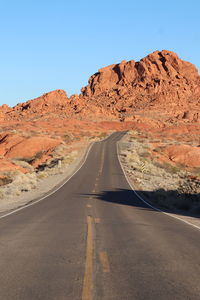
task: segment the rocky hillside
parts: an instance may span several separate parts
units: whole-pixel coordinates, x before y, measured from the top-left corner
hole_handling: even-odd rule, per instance
[[[127,62],[123,61],[118,64],[109,66],[101,69],[89,79],[88,85],[82,89],[82,97],[86,98],[88,102],[96,102],[98,106],[104,106],[116,116],[118,112],[120,118],[129,117],[136,111],[142,110],[167,109],[167,112],[176,113],[182,112],[182,118],[193,117],[198,119],[198,112],[200,101],[200,77],[195,66],[188,62],[181,60],[175,53],[164,50],[162,51],[156,51],[144,58],[138,62],[132,60]],[[192,110],[189,117],[188,110]]]
[[[58,114],[60,118],[72,118],[93,120],[95,115],[96,120],[127,120],[133,120],[138,113],[152,112],[158,115],[157,120],[163,113],[163,118],[170,121],[174,119],[182,120],[199,121],[200,90],[200,77],[195,66],[188,62],[182,61],[175,53],[165,50],[161,51],[156,51],[137,62],[133,60],[126,62],[126,61],[103,68],[91,76],[86,87],[82,88],[80,96],[74,95],[68,98],[64,90],[58,90],[45,94],[39,98],[16,105],[13,109],[5,105],[0,107],[0,120],[44,118],[51,118]]]

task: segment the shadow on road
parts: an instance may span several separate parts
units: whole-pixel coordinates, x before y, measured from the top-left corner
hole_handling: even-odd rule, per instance
[[[180,194],[176,191],[165,191],[161,189],[154,191],[136,191],[141,197],[151,205],[166,212],[170,212],[186,216],[191,216],[196,218],[200,217],[200,194]],[[103,191],[99,193],[87,194],[81,196],[88,196],[86,197],[92,196],[102,201],[123,205],[137,207],[143,209],[152,210],[156,211],[139,199],[133,191],[128,189],[116,189],[112,191]]]

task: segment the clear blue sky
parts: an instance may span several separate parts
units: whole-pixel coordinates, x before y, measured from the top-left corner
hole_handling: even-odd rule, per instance
[[[200,71],[200,1],[186,0],[147,1],[107,0],[96,1],[40,0],[1,0],[0,5],[0,104],[6,103],[12,106],[16,104],[38,96],[46,92],[56,89],[65,89],[68,95],[80,92],[80,88],[87,84],[88,78],[100,68],[110,64],[132,59],[137,60],[156,50],[166,49],[174,51],[183,59],[194,63]]]

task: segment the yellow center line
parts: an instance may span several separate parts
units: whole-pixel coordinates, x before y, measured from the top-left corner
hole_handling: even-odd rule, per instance
[[[99,256],[102,267],[103,272],[106,273],[110,272],[110,268],[107,254],[105,251],[101,251],[99,254]]]
[[[92,217],[88,215],[87,220],[88,229],[87,236],[86,257],[85,267],[85,271],[84,278],[82,296],[82,300],[92,300],[92,282],[93,264],[93,241],[92,222]]]

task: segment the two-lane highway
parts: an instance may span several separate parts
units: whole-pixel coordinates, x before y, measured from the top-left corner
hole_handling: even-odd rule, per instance
[[[40,300],[80,299],[85,300],[102,299],[129,300],[138,299],[142,300],[151,299],[200,299],[200,231],[180,221],[149,208],[135,196],[126,180],[118,160],[116,142],[121,139],[124,133],[114,133],[108,139],[94,144],[83,167],[59,190],[42,201],[17,212],[0,220],[0,299],[7,300]]]

